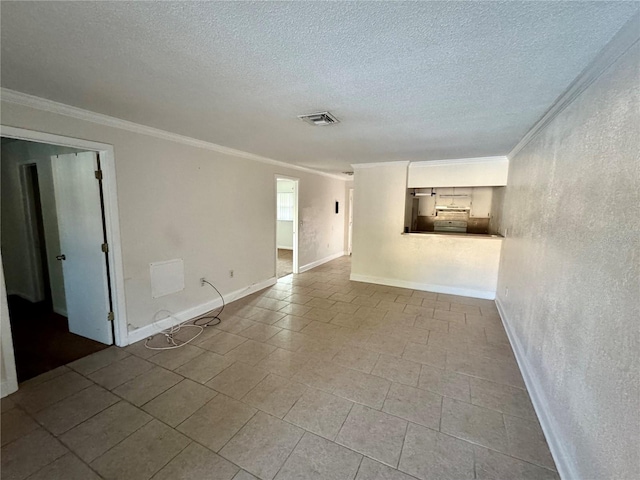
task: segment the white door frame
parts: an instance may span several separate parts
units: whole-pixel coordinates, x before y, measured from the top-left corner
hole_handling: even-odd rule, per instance
[[[353,203],[354,189],[349,187],[349,200],[348,223],[348,254],[350,255],[352,254],[353,236]]]
[[[294,192],[293,232],[293,258],[292,271],[295,275],[299,273],[299,257],[298,253],[299,247],[299,231],[298,210],[299,186],[300,178],[277,174],[274,175],[275,199],[274,198],[275,212],[274,217],[275,233],[274,237],[275,243],[275,276],[277,279],[277,265],[278,259],[277,236],[277,183],[278,179],[293,181],[295,185]]]
[[[0,124],[0,136],[35,142],[70,147],[87,151],[94,151],[100,154],[101,167],[103,174],[104,211],[105,215],[107,241],[109,245],[108,261],[112,296],[112,309],[114,313],[114,341],[117,346],[128,346],[128,338],[123,266],[118,208],[114,150],[112,145],[13,127]]]

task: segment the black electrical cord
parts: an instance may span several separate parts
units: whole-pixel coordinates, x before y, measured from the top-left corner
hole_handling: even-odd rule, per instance
[[[193,321],[193,325],[204,327],[215,326],[221,323],[221,318],[219,317],[222,313],[224,311],[225,305],[224,297],[214,285],[207,281],[204,278],[201,282],[206,283],[212,287],[216,291],[220,297],[222,301],[222,305],[219,311],[212,315],[217,309],[212,310],[206,313]],[[197,323],[202,320],[209,320],[204,323]]]

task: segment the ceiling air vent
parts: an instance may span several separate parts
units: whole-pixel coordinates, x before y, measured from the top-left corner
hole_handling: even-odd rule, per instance
[[[303,115],[299,115],[298,118],[312,125],[321,126],[329,125],[339,123],[339,120],[330,113],[328,112],[321,112],[317,113]]]

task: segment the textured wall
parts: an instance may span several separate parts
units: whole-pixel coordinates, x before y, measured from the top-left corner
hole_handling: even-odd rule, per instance
[[[639,156],[640,94],[639,89],[640,47],[637,43],[561,113],[511,161],[504,208],[503,228],[509,228],[501,259],[498,294],[509,327],[520,345],[554,435],[564,451],[569,468],[581,479],[638,479],[639,402],[640,236],[640,160]]]

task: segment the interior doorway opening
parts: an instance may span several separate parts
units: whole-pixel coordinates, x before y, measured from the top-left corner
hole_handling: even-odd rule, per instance
[[[108,259],[106,255],[104,208],[99,171],[99,152],[12,138],[2,137],[2,186],[1,190],[2,226],[0,237],[10,325],[17,378],[21,382],[105,348],[114,343],[113,324],[107,317],[112,310],[109,292]],[[85,250],[97,250],[88,256]]]
[[[276,277],[280,278],[294,273],[298,273],[298,192],[299,180],[287,177],[282,177],[278,176],[276,179]]]

